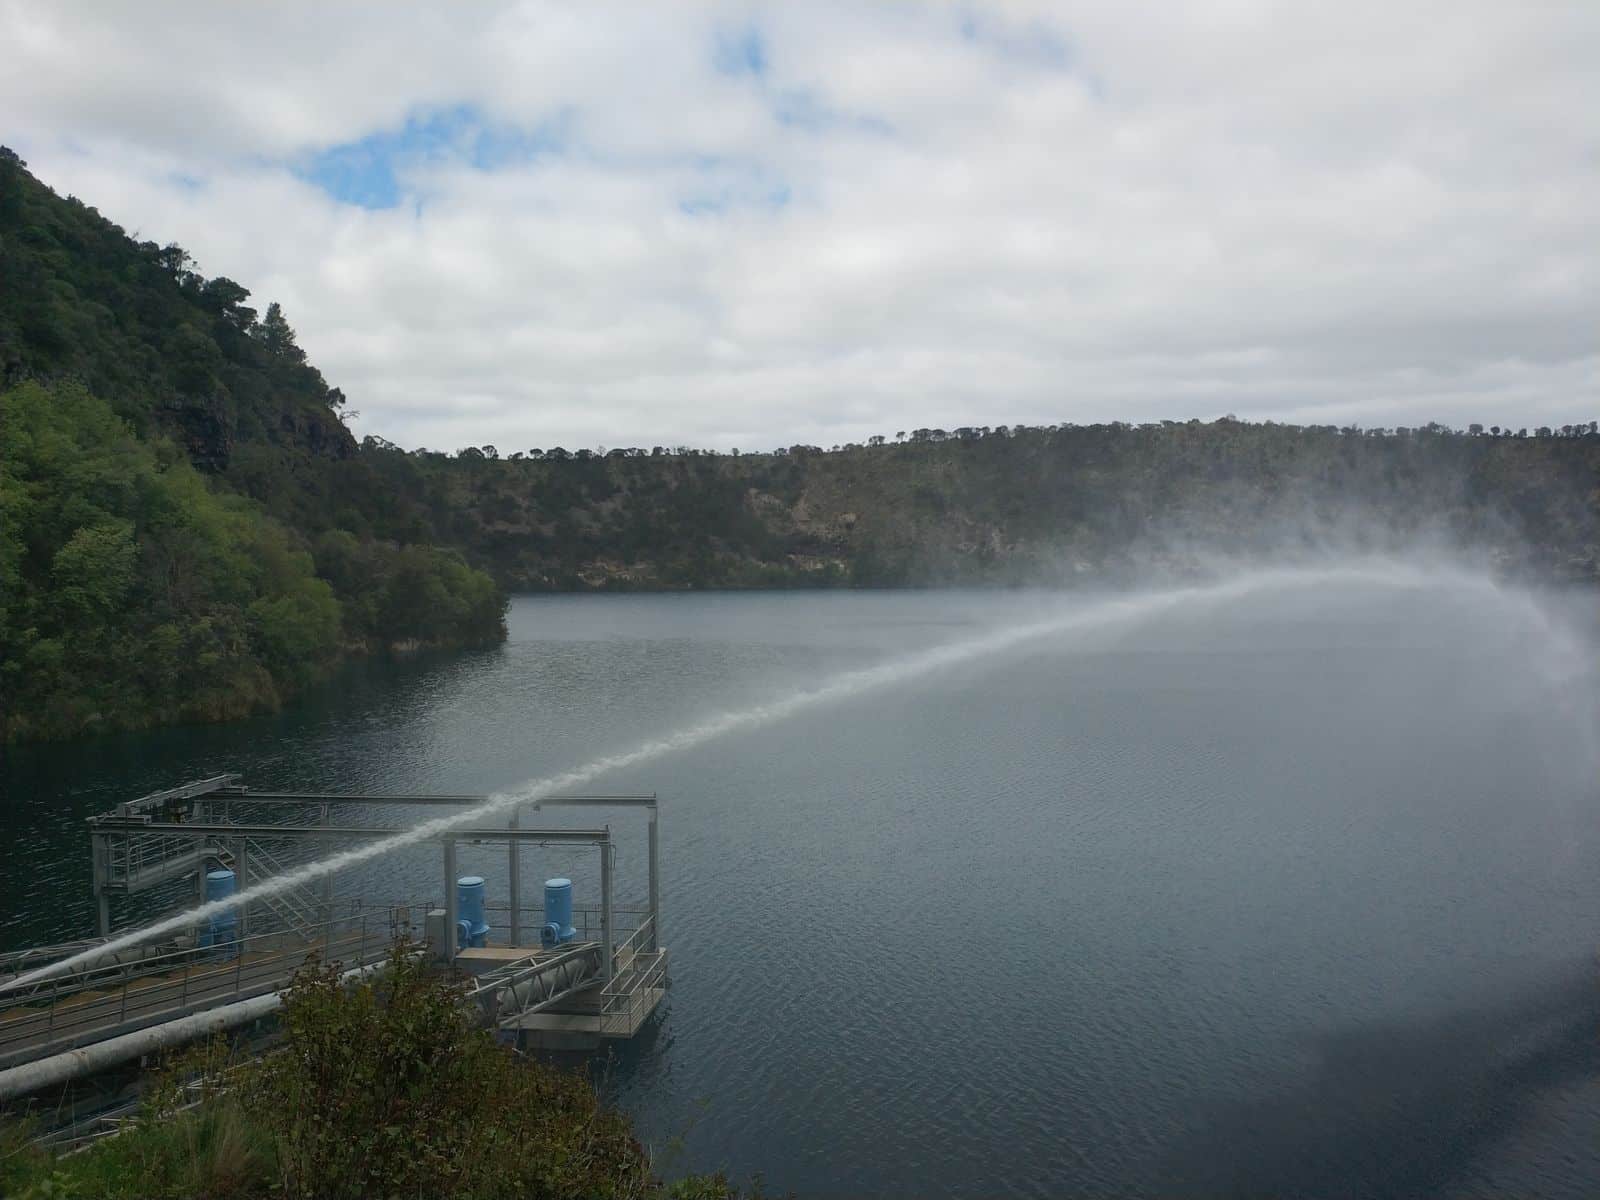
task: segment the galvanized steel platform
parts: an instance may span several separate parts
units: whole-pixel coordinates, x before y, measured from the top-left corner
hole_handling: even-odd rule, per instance
[[[440,966],[468,977],[468,991],[491,1025],[527,1046],[590,1047],[604,1040],[633,1037],[659,1009],[667,986],[667,953],[659,944],[658,801],[654,795],[545,798],[507,807],[504,827],[451,830],[429,839],[442,849],[442,901],[335,901],[327,886],[285,888],[239,905],[237,925],[220,946],[210,946],[200,925],[167,940],[90,959],[51,979],[19,988],[14,982],[39,967],[94,949],[116,936],[113,903],[192,876],[198,901],[208,868],[233,870],[241,892],[300,866],[333,846],[390,838],[405,825],[340,825],[335,818],[355,805],[363,812],[481,806],[486,797],[362,795],[249,791],[235,775],[223,775],[131,800],[89,820],[99,929],[96,939],[0,955],[0,1097],[18,1095],[17,1069],[105,1043],[108,1054],[122,1035],[144,1030],[162,1033],[196,1014],[249,1007],[287,987],[297,971],[314,959],[351,968],[380,964],[400,938],[428,934],[427,951]],[[542,905],[524,905],[521,895],[520,850],[540,846],[592,845],[600,853],[599,905],[573,909],[578,940],[553,947],[524,944],[545,923]],[[648,818],[648,898],[626,907],[613,902],[615,845],[611,828],[523,828],[522,815],[562,806],[643,808]],[[458,949],[456,938],[456,846],[461,840],[507,846],[507,874],[494,882],[503,900],[486,905],[491,944]]]

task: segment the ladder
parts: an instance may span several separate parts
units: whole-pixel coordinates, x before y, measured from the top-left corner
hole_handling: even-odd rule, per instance
[[[309,941],[318,936],[321,922],[318,902],[314,896],[303,887],[296,887],[259,897],[257,901],[274,914],[285,927]],[[245,849],[251,871],[251,878],[246,885],[259,881],[264,873],[273,876],[287,873],[291,868],[268,850],[261,842],[253,838],[245,838]],[[214,855],[226,868],[237,869],[231,847],[219,846],[214,848]]]

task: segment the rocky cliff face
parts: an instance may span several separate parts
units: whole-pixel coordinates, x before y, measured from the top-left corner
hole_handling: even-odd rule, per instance
[[[1264,556],[1314,548],[1382,550],[1425,545],[1465,548],[1489,557],[1508,572],[1566,579],[1600,579],[1600,435],[1583,428],[1546,436],[1478,436],[1439,429],[1367,432],[1223,422],[1014,430],[969,438],[777,455],[592,456],[583,460],[457,458],[387,449],[361,453],[361,463],[425,499],[405,519],[434,521],[437,530],[515,589],[1054,583],[1127,577],[1143,570],[1188,573],[1213,555]]]
[[[203,471],[214,474],[225,470],[231,458],[235,439],[236,425],[225,398],[217,393],[207,396],[178,396],[158,414],[159,423],[167,429],[194,464]]]
[[[339,461],[349,460],[358,452],[358,446],[348,427],[331,411],[323,406],[301,404],[283,412],[279,421],[279,430],[285,442],[313,456]]]

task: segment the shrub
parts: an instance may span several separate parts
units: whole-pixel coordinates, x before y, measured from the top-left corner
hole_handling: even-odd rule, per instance
[[[263,1060],[226,1067],[227,1047],[219,1042],[179,1057],[150,1087],[141,1118],[132,1128],[77,1155],[56,1159],[30,1145],[24,1127],[0,1127],[0,1194],[37,1199],[173,1200],[207,1196],[216,1200],[341,1200],[366,1196],[403,1200],[461,1196],[481,1200],[680,1198],[684,1200],[735,1200],[741,1194],[720,1176],[694,1176],[667,1187],[656,1178],[624,1115],[603,1107],[585,1077],[528,1059],[500,1045],[477,1023],[459,985],[433,971],[406,946],[397,946],[384,973],[352,986],[340,983],[338,966],[312,964],[297,977],[284,1005],[284,1046]],[[185,1081],[205,1080],[199,1105]]]
[[[339,1200],[346,1197],[617,1197],[646,1195],[653,1187],[647,1158],[620,1114],[603,1109],[584,1078],[532,1063],[504,1048],[474,1022],[460,991],[401,948],[379,978],[350,987],[340,985],[336,966],[312,968],[298,978],[285,1014],[288,1049],[269,1059],[252,1084],[254,1110],[272,1131],[278,1146],[279,1183],[285,1196]]]

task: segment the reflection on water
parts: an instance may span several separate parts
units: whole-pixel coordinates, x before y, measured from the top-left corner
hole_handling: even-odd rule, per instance
[[[1173,616],[1112,638],[1041,646],[689,752],[595,787],[661,792],[666,928],[676,976],[664,1023],[618,1055],[607,1084],[657,1146],[682,1133],[684,1166],[722,1166],[806,1193],[1298,1192],[1308,1194],[1589,1194],[1600,1179],[1595,1141],[1594,980],[1582,969],[1600,916],[1590,696],[1570,643],[1556,643],[1523,605],[1448,582],[1400,590],[1363,583]],[[785,594],[519,599],[509,645],[491,652],[357,670],[292,712],[250,722],[9,753],[3,776],[11,850],[0,867],[8,946],[84,933],[92,919],[83,818],[129,796],[227,769],[256,785],[328,790],[489,792],[854,667],[1030,618],[1061,601],[1024,594]],[[423,852],[341,882],[369,894],[437,893],[437,861]],[[585,885],[595,864],[571,851],[538,862]],[[499,850],[461,864],[503,882]]]

